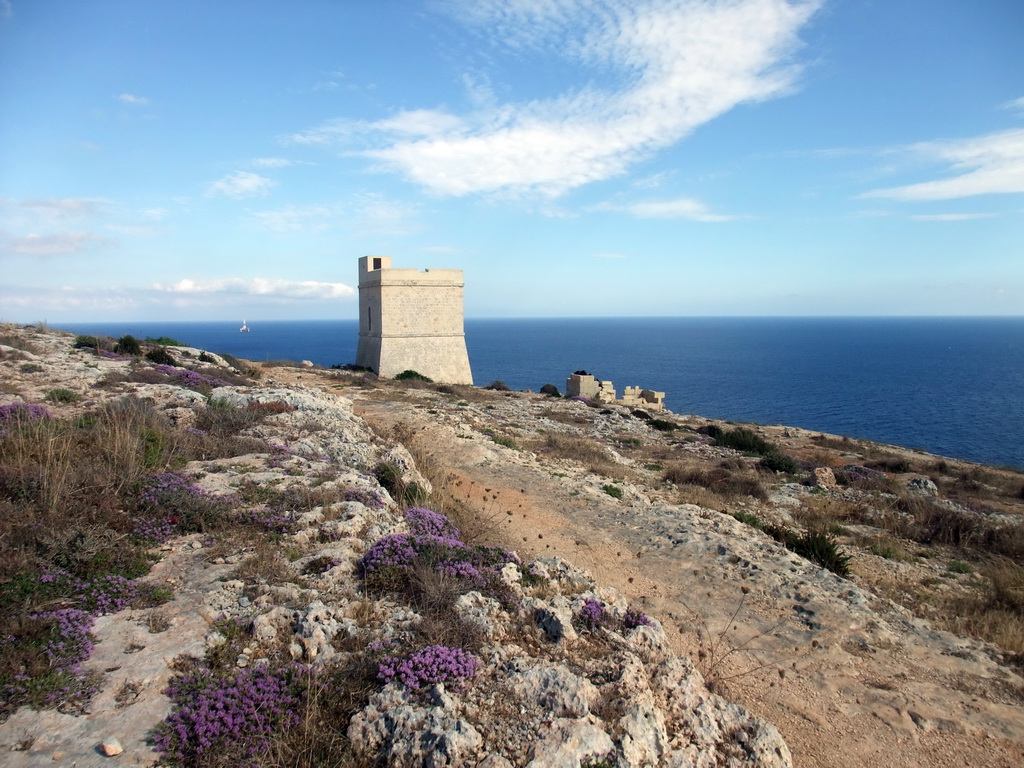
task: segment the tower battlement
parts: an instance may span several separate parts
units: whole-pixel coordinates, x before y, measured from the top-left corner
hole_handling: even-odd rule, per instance
[[[359,259],[359,334],[356,363],[386,377],[392,377],[406,370],[414,370],[438,382],[473,384],[465,340],[463,308],[463,271],[454,269],[423,269],[391,268],[391,258],[386,256],[365,256]]]

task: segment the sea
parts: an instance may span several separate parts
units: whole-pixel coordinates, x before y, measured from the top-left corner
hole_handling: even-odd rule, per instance
[[[579,369],[613,382],[620,394],[626,384],[666,392],[666,407],[673,412],[743,422],[786,425],[913,448],[949,457],[1024,469],[1024,318],[647,318],[466,319],[466,339],[475,383],[482,387],[499,380],[513,389],[535,391],[548,382],[564,392],[566,377]],[[238,322],[69,323],[61,328],[80,334],[173,338],[187,345],[256,361],[305,360],[327,367],[355,362],[357,320],[248,322],[250,333],[240,332]]]

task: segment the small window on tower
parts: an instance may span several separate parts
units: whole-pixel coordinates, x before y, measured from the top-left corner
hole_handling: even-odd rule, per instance
[[[382,260],[379,258],[373,258],[372,263],[372,270],[380,270],[382,265]]]
[[[372,332],[372,308],[368,307],[367,310],[367,330]]]

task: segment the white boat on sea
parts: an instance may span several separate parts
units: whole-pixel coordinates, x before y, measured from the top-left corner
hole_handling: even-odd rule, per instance
[[[242,325],[239,330],[241,331],[239,332],[248,332],[251,330],[250,329],[247,325],[245,319],[243,319]]]

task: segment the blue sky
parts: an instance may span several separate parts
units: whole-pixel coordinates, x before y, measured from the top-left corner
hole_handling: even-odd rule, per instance
[[[1018,0],[703,0],[298,0],[288,3],[253,0],[0,0],[0,320],[29,322],[355,318],[356,260],[364,254],[392,255],[396,267],[464,269],[467,316],[810,315],[1024,315],[1024,4]]]

